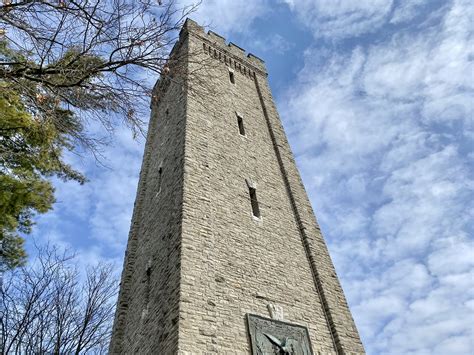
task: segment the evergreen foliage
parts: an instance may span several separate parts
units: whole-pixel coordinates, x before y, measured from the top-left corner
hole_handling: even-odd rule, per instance
[[[44,213],[51,209],[54,202],[54,190],[48,177],[57,176],[65,180],[75,180],[81,183],[85,181],[84,176],[63,161],[63,150],[73,148],[73,136],[81,133],[82,127],[77,116],[70,110],[62,108],[59,102],[47,92],[36,94],[35,100],[32,100],[32,92],[41,92],[37,84],[31,82],[26,93],[24,89],[25,85],[20,86],[9,80],[0,80],[0,236],[1,250],[0,271],[22,265],[26,257],[23,247],[23,240],[19,233],[30,233],[35,212]],[[19,55],[8,48],[4,40],[0,44],[0,56],[12,58]]]
[[[106,142],[121,119],[134,133],[144,133],[142,117],[146,117],[153,84],[143,78],[153,74],[167,73],[171,64],[182,62],[180,58],[169,59],[168,54],[187,16],[195,9],[194,5],[181,7],[176,5],[174,0],[163,1],[149,0],[136,1],[120,0],[112,2],[96,0],[64,1],[0,1],[0,272],[20,265],[26,261],[22,235],[31,232],[35,213],[44,213],[52,208],[54,201],[54,190],[49,178],[53,177],[85,183],[85,177],[64,161],[64,152],[86,150],[97,156],[100,146]],[[98,135],[92,135],[88,129],[89,123],[98,123],[105,129]]]

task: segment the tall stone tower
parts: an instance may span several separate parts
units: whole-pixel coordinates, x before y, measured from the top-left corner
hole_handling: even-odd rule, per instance
[[[263,61],[212,32],[207,33],[193,21],[187,20],[170,57],[170,72],[157,83],[152,102],[152,112],[123,271],[110,351],[115,354],[334,354],[365,353],[303,185],[272,98]]]

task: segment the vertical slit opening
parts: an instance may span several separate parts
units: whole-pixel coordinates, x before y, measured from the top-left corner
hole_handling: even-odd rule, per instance
[[[162,178],[162,174],[163,170],[162,167],[159,167],[158,172],[158,180],[157,193],[160,193],[161,192]]]
[[[238,126],[240,135],[245,136],[245,130],[243,122],[243,118],[241,116],[237,116],[238,122]]]
[[[235,80],[234,73],[231,71],[229,71],[229,78],[231,83],[234,84],[235,84]]]
[[[141,319],[142,320],[143,320],[148,316],[150,299],[151,279],[151,263],[150,259],[147,263],[145,271],[145,278],[144,283],[145,281],[144,290],[144,306],[142,310]]]
[[[145,295],[145,300],[146,306],[148,309],[149,298],[150,292],[151,274],[151,265],[147,265],[146,272],[146,276]]]
[[[260,213],[258,199],[257,201],[256,189],[251,187],[249,187],[249,191],[251,203],[252,211],[254,217],[260,218]]]

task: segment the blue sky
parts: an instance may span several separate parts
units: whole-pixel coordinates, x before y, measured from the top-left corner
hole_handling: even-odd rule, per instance
[[[371,354],[466,354],[474,352],[474,325],[473,158],[474,25],[474,6],[472,1],[400,0],[299,0],[205,1],[193,18],[267,61],[270,82],[291,146],[367,351]],[[136,141],[125,128],[118,128],[114,144],[103,150],[107,167],[97,165],[91,157],[69,157],[72,163],[86,173],[90,181],[83,186],[55,181],[57,200],[54,211],[39,217],[34,236],[37,242],[49,241],[79,250],[81,265],[103,260],[115,262],[120,273],[125,249],[143,149],[143,139]]]

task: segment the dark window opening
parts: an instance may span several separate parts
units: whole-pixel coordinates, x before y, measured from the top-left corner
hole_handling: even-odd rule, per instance
[[[238,122],[239,131],[240,135],[246,136],[245,135],[245,131],[243,122],[243,118],[239,116],[237,116]]]
[[[235,84],[235,80],[234,73],[231,71],[229,71],[229,78],[231,83],[234,84]]]
[[[145,288],[145,302],[147,305],[148,306],[150,290],[151,276],[151,265],[147,265],[146,270],[146,276],[145,283],[146,281]]]
[[[145,276],[144,303],[144,307],[142,311],[142,318],[147,316],[148,315],[150,299],[151,279],[151,263],[152,262],[148,261],[145,271]]]
[[[158,194],[161,190],[162,180],[162,172],[163,170],[161,166],[158,171],[158,181],[157,192]]]
[[[256,193],[256,189],[254,188],[249,187],[249,191],[252,209],[253,215],[258,218],[260,218],[260,213],[259,206]]]

